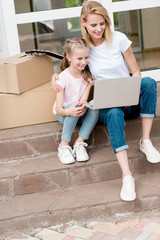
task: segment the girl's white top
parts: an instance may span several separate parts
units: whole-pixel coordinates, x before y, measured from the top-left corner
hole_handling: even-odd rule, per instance
[[[123,53],[128,49],[132,42],[127,38],[125,34],[122,33],[117,31],[113,31],[113,38],[112,43],[110,47],[107,47],[105,40],[101,45],[100,45],[96,47],[90,47],[89,58],[89,67],[92,74],[96,80],[99,79],[115,78],[120,77],[125,77],[129,76],[129,72],[126,63],[122,54]]]
[[[68,69],[66,69],[59,74],[59,79],[57,80],[57,84],[61,86],[64,90],[64,99],[63,106],[64,106],[71,103],[76,101],[77,102],[79,101],[87,85],[88,84],[84,81],[83,77],[79,78],[75,78],[69,73]],[[56,114],[56,103],[54,103],[53,109],[53,113]]]

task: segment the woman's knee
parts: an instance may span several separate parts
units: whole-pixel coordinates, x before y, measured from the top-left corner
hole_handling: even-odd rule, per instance
[[[124,114],[121,108],[111,108],[109,109],[102,109],[100,113],[100,121],[103,122],[104,126],[105,124],[106,126],[108,121],[113,122],[121,120],[121,119],[124,120]]]
[[[109,118],[113,118],[114,119],[124,117],[124,116],[123,112],[121,108],[114,108],[110,109],[107,113],[107,117]]]
[[[141,84],[141,88],[143,89],[144,88],[150,91],[152,90],[156,90],[157,84],[155,80],[149,77],[144,77],[143,79],[142,77]]]

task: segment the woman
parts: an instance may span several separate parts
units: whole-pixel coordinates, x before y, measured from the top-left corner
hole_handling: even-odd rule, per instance
[[[89,58],[89,67],[92,74],[96,79],[123,77],[129,76],[128,68],[129,68],[133,76],[140,76],[141,74],[131,48],[131,41],[122,33],[111,30],[111,22],[106,9],[99,3],[95,1],[88,1],[83,3],[80,20],[81,22],[82,31],[84,38],[90,47]],[[145,154],[148,161],[154,163],[160,162],[160,154],[153,146],[150,140],[150,135],[153,119],[155,117],[157,96],[156,89],[156,81],[148,77],[142,79],[140,95],[139,105],[130,107],[102,109],[100,112],[100,122],[107,126],[111,142],[113,149],[122,171],[123,182],[120,194],[121,199],[125,201],[132,201],[136,199],[136,196],[134,179],[130,170],[129,166],[127,153],[128,145],[126,144],[124,128],[125,124],[125,118],[133,118],[141,116],[142,120],[142,137],[140,141],[140,150]],[[56,90],[55,81],[56,76],[54,75],[52,79],[53,88]]]

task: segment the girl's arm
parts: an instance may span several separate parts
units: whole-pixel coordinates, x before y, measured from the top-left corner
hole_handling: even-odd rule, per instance
[[[63,108],[64,96],[64,89],[60,90],[62,91],[57,92],[56,97],[56,111],[58,115],[66,116],[67,114],[67,109],[65,109]]]
[[[132,73],[132,76],[141,76],[141,74],[137,63],[131,47],[131,45],[123,54],[124,57]]]
[[[81,105],[85,104],[87,101],[89,96],[90,90],[93,85],[93,83],[89,83],[86,88],[84,92],[81,97],[80,102]]]
[[[63,108],[64,96],[64,89],[63,89],[57,93],[56,96],[56,111],[58,115],[65,116],[69,116],[78,117],[83,115],[84,114],[84,110],[83,107],[79,107],[79,103],[77,103],[70,107],[66,109]]]

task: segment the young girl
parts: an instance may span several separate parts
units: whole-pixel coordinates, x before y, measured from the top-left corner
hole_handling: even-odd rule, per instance
[[[70,164],[75,162],[75,157],[77,161],[85,161],[90,160],[85,148],[88,144],[83,141],[87,140],[99,117],[99,110],[88,109],[85,107],[93,81],[93,78],[91,74],[87,65],[88,63],[89,48],[87,44],[84,39],[78,38],[66,40],[64,48],[64,57],[60,65],[60,71],[58,83],[61,87],[61,91],[58,92],[56,96],[56,101],[53,108],[53,113],[56,114],[58,121],[63,124],[63,128],[61,142],[58,148],[58,156],[60,160],[63,164]],[[82,122],[78,137],[74,144],[73,149],[69,146],[71,139],[72,134],[79,120]]]

